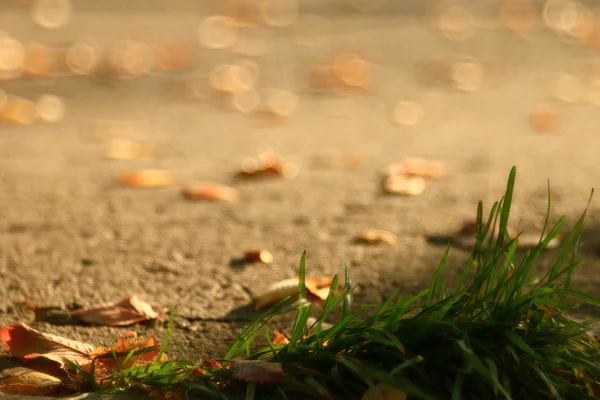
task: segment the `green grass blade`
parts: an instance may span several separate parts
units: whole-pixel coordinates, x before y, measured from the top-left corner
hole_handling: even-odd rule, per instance
[[[441,288],[444,282],[443,273],[450,249],[450,244],[448,244],[445,251],[443,256],[438,266],[438,268],[430,285],[429,290],[428,296],[425,303],[427,307],[437,296],[438,301],[442,297]]]
[[[246,389],[245,400],[254,400],[255,398],[256,388],[256,384],[254,383],[248,383],[246,387]]]
[[[288,352],[304,334],[306,327],[307,320],[310,315],[311,307],[309,306],[301,306],[297,312],[292,331],[290,342],[286,349]],[[302,300],[306,299],[306,294],[307,294],[305,282],[306,272],[306,249],[302,255],[300,263],[299,274],[299,282],[298,286],[299,294],[299,299]]]
[[[160,346],[160,349],[156,359],[155,362],[160,362],[161,359],[168,345],[174,322],[175,314],[177,307],[176,305],[171,311],[164,338]]]
[[[352,290],[351,285],[349,268],[349,264],[345,264],[344,267],[345,278],[344,291],[344,296],[342,312],[342,317],[349,315],[350,311],[351,303],[351,299],[350,294]]]

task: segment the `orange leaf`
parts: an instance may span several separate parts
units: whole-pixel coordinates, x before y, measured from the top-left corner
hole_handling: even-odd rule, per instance
[[[28,395],[49,395],[55,393],[59,388],[62,383],[61,379],[26,367],[16,367],[3,370],[0,374],[0,391],[13,394]]]
[[[65,365],[63,359],[66,359],[77,364],[83,364],[90,361],[90,354],[93,350],[93,346],[89,344],[65,338],[52,334],[40,332],[23,323],[18,323],[7,327],[0,329],[0,339],[12,355],[28,359],[39,357],[43,357],[58,362],[61,366]]]
[[[289,340],[286,335],[282,332],[278,330],[274,330],[273,335],[272,343],[275,345],[284,345],[289,343]]]
[[[112,347],[100,347],[94,350],[90,355],[93,360],[95,376],[99,380],[111,376],[120,367],[128,353],[132,350],[139,351],[153,347],[156,348],[140,354],[131,356],[123,366],[124,369],[129,368],[135,365],[141,365],[156,361],[158,356],[160,344],[152,335],[146,339],[134,337],[120,337]],[[82,367],[87,373],[91,371],[92,362],[90,362]],[[160,361],[168,361],[166,354],[163,354]],[[115,359],[113,351],[118,355]]]
[[[100,305],[79,309],[72,313],[82,321],[91,324],[114,326],[127,326],[156,319],[160,317],[159,312],[147,303],[136,296],[123,298],[120,302],[114,304]]]
[[[279,363],[268,362],[259,360],[236,360],[238,361],[233,361],[231,367],[234,378],[248,382],[255,383],[263,383],[280,382],[284,381],[286,377],[281,364]]]
[[[287,279],[278,282],[270,286],[266,291],[256,298],[255,303],[255,309],[257,310],[273,304],[285,297],[290,296],[298,295],[298,287],[299,277]],[[325,300],[329,292],[329,287],[333,281],[333,277],[305,277],[305,285],[308,292],[321,300]]]

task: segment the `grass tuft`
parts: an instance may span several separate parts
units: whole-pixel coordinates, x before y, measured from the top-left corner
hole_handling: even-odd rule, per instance
[[[582,264],[575,260],[586,212],[578,220],[548,271],[538,282],[532,271],[544,250],[565,224],[565,217],[549,228],[550,199],[543,232],[537,245],[518,260],[516,256],[518,238],[511,238],[507,230],[517,170],[512,167],[503,199],[493,205],[488,218],[484,219],[482,202],[478,204],[474,249],[455,288],[447,291],[443,270],[451,248],[447,248],[428,289],[410,299],[402,299],[396,290],[382,305],[350,308],[351,285],[348,266],[345,266],[344,293],[338,297],[332,289],[313,328],[307,331],[306,324],[312,308],[301,301],[296,314],[289,345],[274,345],[268,340],[268,348],[251,352],[251,345],[270,319],[291,304],[293,299],[283,299],[247,328],[231,346],[223,358],[231,360],[245,352],[247,359],[280,362],[288,378],[283,382],[268,384],[234,382],[227,362],[220,368],[187,361],[159,362],[125,371],[129,385],[138,384],[169,389],[182,389],[186,394],[219,399],[360,399],[366,391],[381,383],[402,391],[411,399],[593,399],[600,393],[600,347],[597,339],[586,333],[594,321],[577,322],[565,314],[573,300],[599,306],[600,299],[569,288],[574,270]],[[300,261],[299,298],[305,298],[306,250]],[[323,322],[340,306],[342,314],[332,327],[323,330]],[[171,318],[165,339],[166,344],[172,324]],[[337,286],[337,275],[331,288]]]

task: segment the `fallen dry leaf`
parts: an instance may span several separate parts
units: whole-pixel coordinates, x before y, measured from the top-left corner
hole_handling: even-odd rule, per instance
[[[0,392],[23,395],[27,395],[48,396],[58,391],[62,383],[62,380],[54,376],[25,367],[16,367],[3,370],[0,374]]]
[[[95,349],[92,345],[54,335],[52,334],[40,332],[23,323],[19,323],[0,329],[0,339],[4,344],[11,355],[27,359],[42,357],[58,362],[61,366],[65,364],[63,358],[80,365],[90,361],[90,354]]]
[[[238,198],[238,193],[236,189],[226,186],[218,184],[190,184],[182,189],[182,194],[189,199],[196,200],[215,200],[234,201]]]
[[[124,298],[117,303],[93,306],[76,310],[72,314],[82,321],[91,324],[114,326],[126,326],[157,319],[161,317],[160,311],[136,296],[132,296]]]
[[[280,363],[269,362],[258,360],[238,360],[232,362],[231,367],[234,378],[248,382],[255,383],[264,383],[281,382],[285,380],[286,376]]]
[[[397,236],[391,232],[382,230],[371,229],[361,232],[356,239],[358,243],[375,244],[384,244],[395,245],[397,241]]]
[[[173,176],[170,171],[159,169],[143,169],[145,170],[129,171],[122,171],[115,174],[115,179],[120,183],[127,186],[136,187],[162,187],[172,185],[174,181]]]
[[[90,354],[91,360],[86,364],[81,367],[89,373],[94,365],[94,373],[98,381],[100,381],[110,376],[119,369],[122,364],[122,368],[129,368],[135,365],[142,365],[156,361],[160,350],[160,344],[157,339],[152,336],[145,338],[121,336],[112,347],[99,347],[93,350]],[[145,352],[131,356],[123,365],[125,359],[131,350],[138,351],[146,350]],[[160,360],[162,362],[168,361],[167,355],[163,353]],[[114,356],[115,352],[117,355],[116,359]],[[154,349],[148,350],[150,348]]]
[[[294,296],[298,294],[298,288],[299,278],[297,277],[280,281],[270,286],[266,291],[256,298],[255,303],[255,309],[258,310],[273,304],[282,299],[288,296]],[[326,300],[333,278],[331,277],[305,277],[305,285],[308,293],[322,300]]]
[[[287,336],[282,332],[278,330],[274,330],[273,334],[272,343],[274,345],[285,345],[289,343],[289,340]]]
[[[272,263],[273,259],[273,255],[270,251],[263,249],[256,249],[254,250],[250,250],[244,253],[244,260],[247,262],[260,262],[264,264],[268,264]]]
[[[248,178],[282,177],[288,179],[292,179],[296,177],[298,173],[298,168],[295,164],[287,162],[283,162],[271,151],[261,153],[257,158],[247,158],[242,164],[241,170],[237,174],[239,177]]]
[[[363,394],[361,400],[406,400],[407,398],[406,393],[394,387],[384,384],[380,383],[372,387]]]

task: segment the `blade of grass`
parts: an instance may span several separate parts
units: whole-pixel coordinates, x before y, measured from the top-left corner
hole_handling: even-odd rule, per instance
[[[160,346],[160,349],[156,359],[155,362],[161,362],[162,355],[164,354],[168,344],[172,330],[174,322],[175,314],[177,307],[176,305],[171,311],[164,338]]]
[[[426,300],[425,305],[427,306],[431,304],[432,300],[437,297],[438,301],[442,297],[442,293],[440,293],[440,289],[443,284],[444,279],[443,277],[443,273],[450,249],[450,244],[448,244],[440,262],[431,284],[430,284],[428,296]]]
[[[344,297],[342,311],[342,318],[350,313],[351,301],[350,294],[352,290],[351,285],[349,269],[349,265],[345,263],[344,268],[345,277],[344,292]]]

